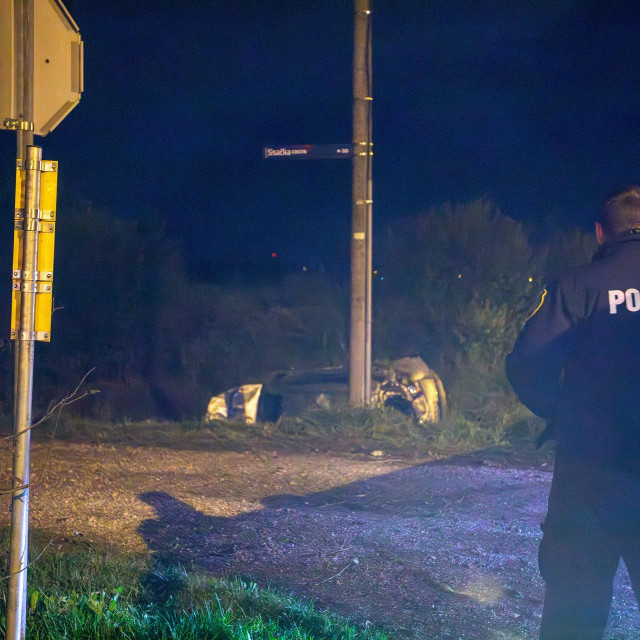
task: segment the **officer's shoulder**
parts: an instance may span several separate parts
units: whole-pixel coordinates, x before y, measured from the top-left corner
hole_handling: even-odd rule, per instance
[[[593,261],[556,274],[552,274],[548,281],[549,288],[564,290],[574,290],[583,286],[588,286],[598,281],[602,274],[607,271],[608,265],[603,261]]]
[[[593,292],[599,288],[598,283],[601,278],[599,266],[594,269],[595,263],[588,263],[553,275],[547,278],[540,308],[545,300],[554,301],[553,304],[560,304],[565,311],[574,321],[583,316],[585,305],[593,296]]]

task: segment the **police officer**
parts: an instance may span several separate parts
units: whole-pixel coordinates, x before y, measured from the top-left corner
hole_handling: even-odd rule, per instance
[[[539,552],[539,568],[546,585],[540,640],[600,640],[605,630],[612,595],[613,581],[621,556],[629,572],[637,600],[640,596],[640,187],[630,187],[607,201],[594,228],[599,248],[591,263],[556,279],[543,292],[538,306],[526,323],[507,359],[507,376],[525,406],[549,422],[545,435],[556,439],[556,462]]]

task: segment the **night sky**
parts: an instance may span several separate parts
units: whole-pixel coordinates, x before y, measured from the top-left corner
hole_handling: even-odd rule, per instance
[[[274,251],[286,262],[332,265],[343,270],[348,264],[351,162],[262,160],[262,147],[275,144],[342,143],[351,141],[352,15],[352,0],[240,0],[151,2],[68,0],[66,4],[80,27],[85,44],[85,92],[79,105],[51,135],[38,139],[46,159],[59,160],[62,190],[123,216],[157,215],[184,244],[192,265],[265,259]],[[574,1],[534,2],[486,2],[451,0],[372,0],[373,18],[374,227],[378,237],[391,220],[425,210],[446,200],[465,201],[480,196],[491,196],[507,215],[547,228],[554,223],[588,225],[601,200],[614,189],[640,181],[640,10],[635,3]],[[0,131],[0,158],[5,195],[12,190],[15,133]]]

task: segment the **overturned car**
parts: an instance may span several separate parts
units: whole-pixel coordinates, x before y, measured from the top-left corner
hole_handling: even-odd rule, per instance
[[[250,424],[258,421],[275,421],[283,414],[296,415],[315,408],[331,408],[345,406],[348,402],[348,368],[326,368],[303,371],[274,372],[265,379],[264,383],[244,384],[212,397],[207,408],[206,420],[223,419],[240,419]],[[419,357],[406,357],[385,363],[374,363],[372,370],[372,393],[371,402],[373,406],[390,407],[409,415],[414,415],[419,422],[438,423],[446,413],[446,395],[440,377]]]

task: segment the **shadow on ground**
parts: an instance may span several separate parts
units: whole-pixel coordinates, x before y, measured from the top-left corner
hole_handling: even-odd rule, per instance
[[[369,622],[391,629],[395,637],[446,640],[450,638],[536,638],[543,588],[537,573],[536,556],[550,473],[537,469],[516,469],[477,463],[477,457],[457,460],[457,464],[427,463],[307,495],[280,494],[263,498],[261,508],[228,519],[206,514],[164,492],[146,492],[139,497],[155,509],[157,517],[143,522],[139,530],[157,562],[165,566],[177,563],[200,568],[218,575],[241,575],[315,601],[362,624]]]

